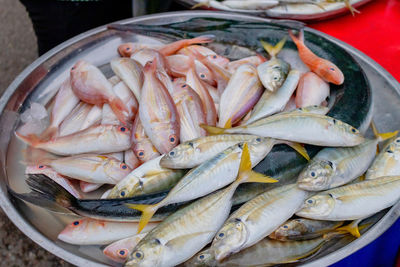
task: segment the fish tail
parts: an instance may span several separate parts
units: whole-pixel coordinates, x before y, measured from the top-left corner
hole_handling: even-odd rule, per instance
[[[348,225],[337,228],[336,231],[340,233],[348,233],[352,235],[357,238],[359,238],[361,235],[359,231],[359,230],[364,228],[368,226],[366,225],[364,225],[359,227],[358,225],[361,221],[363,219],[357,219],[359,220],[355,220],[349,224]]]
[[[298,37],[294,34],[292,30],[290,30],[288,31],[289,35],[293,41],[296,45],[297,46],[302,45],[304,41],[304,34],[302,30],[299,31],[299,35]]]
[[[26,181],[32,192],[23,194],[16,193],[12,189],[8,188],[9,192],[16,197],[23,200],[38,206],[47,208],[53,211],[61,212],[60,211],[65,212],[64,208],[73,211],[73,208],[77,206],[77,198],[71,194],[60,185],[45,175],[41,174],[29,174]]]
[[[60,158],[46,151],[32,147],[27,147],[27,148],[24,152],[24,156],[23,163],[27,165],[48,165],[55,159]]]
[[[351,12],[352,16],[355,16],[355,13],[359,14],[361,12],[355,8],[350,4],[350,0],[344,0],[344,2],[346,6],[349,10]]]
[[[186,46],[188,46],[194,44],[200,44],[213,42],[215,38],[215,36],[210,34],[211,35],[203,35],[190,39],[189,38],[186,42]]]
[[[217,135],[225,133],[225,131],[228,129],[212,126],[204,124],[200,124],[200,128],[201,127],[206,130],[209,134],[213,135]]]
[[[120,98],[116,97],[109,102],[109,104],[110,106],[113,111],[117,117],[120,122],[125,125],[127,124],[126,118],[127,120],[128,113],[127,109],[125,105]]]
[[[398,131],[383,133],[379,133],[379,132],[374,122],[372,120],[371,122],[371,128],[373,132],[375,137],[380,141],[383,141],[397,136],[398,132]]]
[[[275,57],[282,49],[285,43],[287,38],[285,37],[284,37],[274,46],[265,41],[262,40],[260,41],[263,47],[268,53],[271,57]]]
[[[139,204],[126,204],[126,206],[132,209],[138,210],[142,212],[142,214],[139,222],[137,234],[139,234],[145,227],[156,212],[160,206],[161,204],[160,205],[161,202],[151,205]]]
[[[227,122],[225,123],[224,128],[227,129],[232,128],[232,118],[229,118]]]
[[[16,131],[16,136],[22,141],[33,147],[37,147],[42,141],[40,139],[37,135],[33,134],[26,135],[26,136],[21,134],[17,132]]]
[[[296,151],[308,161],[310,160],[310,158],[308,154],[306,148],[305,150],[304,146],[299,143],[287,141],[284,142],[284,143],[292,148]]]
[[[252,171],[252,165],[251,161],[249,148],[247,143],[244,143],[241,158],[238,175],[238,177],[235,182],[238,183],[249,183],[253,182],[262,183],[274,183],[279,181],[271,177]]]

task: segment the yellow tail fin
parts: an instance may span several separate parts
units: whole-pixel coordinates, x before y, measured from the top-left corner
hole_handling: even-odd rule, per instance
[[[191,7],[191,9],[196,9],[196,8],[205,6],[206,7],[210,7],[210,1],[203,1],[205,2],[201,2],[196,4]]]
[[[357,219],[359,220],[355,220],[349,224],[348,225],[337,228],[336,231],[340,233],[349,233],[354,236],[354,237],[359,238],[361,235],[359,231],[367,227],[370,224],[365,224],[359,227],[358,224],[363,220],[361,219]]]
[[[286,40],[286,37],[283,38],[283,39],[278,42],[275,46],[273,46],[267,42],[262,40],[260,41],[263,47],[268,53],[271,57],[275,57],[281,50],[285,44]]]
[[[398,132],[398,131],[383,133],[379,133],[379,132],[374,122],[372,120],[371,122],[371,128],[373,132],[375,137],[379,139],[381,141],[383,141],[391,138],[397,136]]]
[[[158,210],[159,206],[160,203],[158,203],[153,205],[137,204],[124,204],[129,208],[138,210],[142,212],[142,215],[139,222],[138,229],[138,234],[143,230],[155,213]]]
[[[354,15],[355,17],[355,13],[360,13],[360,11],[355,8],[350,4],[350,0],[344,0],[346,6],[350,11],[353,17]]]
[[[249,148],[247,143],[244,143],[241,158],[239,169],[239,172],[237,180],[238,183],[248,183],[252,182],[265,183],[274,183],[279,181],[268,176],[263,175],[263,174],[252,171],[252,165],[251,161]]]
[[[209,134],[213,135],[217,135],[225,133],[226,129],[224,128],[217,127],[213,126],[211,126],[204,124],[200,124],[200,128],[201,127],[206,130]]]
[[[288,141],[284,143],[286,144],[292,148],[296,151],[308,161],[310,160],[310,158],[308,154],[306,148],[305,150],[304,146],[299,143],[291,142]]]
[[[225,129],[232,128],[232,118],[228,118],[230,119],[225,123],[224,127]]]

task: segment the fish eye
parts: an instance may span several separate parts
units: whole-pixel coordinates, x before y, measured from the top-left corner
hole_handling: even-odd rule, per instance
[[[314,200],[311,199],[307,200],[307,203],[311,203],[310,204],[314,202],[312,201]]]
[[[333,119],[333,123],[336,124],[336,119]]]
[[[43,169],[45,167],[43,165],[39,165],[38,167],[39,169]]]
[[[149,61],[150,64],[154,63],[152,62],[154,61]]]
[[[174,151],[170,151],[169,154],[170,156],[174,156],[175,154],[175,152]]]
[[[286,225],[284,225],[283,228],[287,229],[289,227]]]
[[[319,106],[317,105],[312,106],[315,107],[315,108]]]
[[[187,85],[185,84],[180,87],[184,88],[188,86]]]
[[[78,221],[74,221],[73,224],[73,226],[77,226],[81,223]]]
[[[126,249],[120,249],[119,251],[118,249],[118,253],[117,251],[119,257],[124,258],[126,258],[128,254],[128,250]]]
[[[353,128],[350,130],[354,133],[356,133],[358,131],[354,128]]]
[[[258,142],[261,142],[261,138],[256,138],[257,143]]]
[[[309,174],[313,177],[317,176],[316,175],[314,171]]]
[[[138,158],[144,158],[145,154],[143,150],[139,150],[138,152],[137,150],[137,154]]]
[[[120,127],[119,129],[121,132],[125,132],[126,131],[126,127]]]
[[[213,55],[213,59],[216,59],[218,57],[215,55]]]
[[[120,168],[125,169],[123,170],[127,169],[127,165],[123,163],[121,163],[120,166]]]
[[[331,71],[335,71],[335,69],[331,67],[330,69]]]
[[[279,79],[278,78],[276,75],[273,79],[274,79],[275,81]]]
[[[223,238],[224,237],[224,233],[219,233],[218,236],[219,238]]]
[[[128,51],[130,50],[130,47],[126,47],[125,50]]]
[[[200,254],[198,258],[201,260],[202,260],[206,257],[202,254],[201,255]]]
[[[71,69],[71,70],[75,70],[76,67],[74,65]]]
[[[398,139],[397,138],[396,143],[400,143],[400,139]]]
[[[138,259],[142,259],[143,257],[143,253],[140,251],[136,251],[134,254],[134,256]]]
[[[192,147],[194,147],[194,146],[193,142],[189,142],[188,145]]]
[[[388,151],[387,149],[387,153],[393,153],[393,151],[389,149]]]
[[[120,194],[120,196],[124,197],[126,193],[124,192],[126,191],[121,191]]]
[[[200,74],[201,79],[202,78],[205,78],[205,74]]]
[[[177,140],[177,139],[175,135],[171,135],[170,137],[169,135],[169,140],[171,144],[175,144]]]

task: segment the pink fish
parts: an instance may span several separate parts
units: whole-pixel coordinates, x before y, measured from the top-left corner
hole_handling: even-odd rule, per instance
[[[44,165],[36,165],[34,166],[27,166],[26,169],[25,173],[28,174],[43,174],[47,176],[54,181],[60,185],[70,193],[77,198],[82,198],[82,196],[79,192],[75,187],[71,180],[61,175],[48,166]]]
[[[299,55],[304,64],[308,66],[310,70],[319,76],[324,80],[331,83],[338,85],[342,84],[344,81],[344,76],[341,70],[334,64],[328,60],[319,57],[312,52],[309,48],[305,46],[304,41],[304,34],[302,30],[298,38],[293,34],[291,30],[289,30],[289,34],[296,45],[297,46]]]
[[[144,68],[144,73],[145,77],[141,95],[139,110],[139,116],[146,134],[147,134],[153,144],[160,153],[167,153],[179,143],[179,118],[174,101],[164,86],[156,76],[157,64],[157,60],[155,57],[153,61],[149,61]]]
[[[42,134],[40,138],[43,139],[49,139],[54,137],[58,135],[58,128],[63,120],[68,116],[79,102],[79,98],[73,93],[70,83],[70,78],[68,78],[61,86],[55,98],[53,107],[51,112],[50,119],[50,124],[48,128]]]
[[[207,124],[210,125],[215,125],[217,120],[217,112],[215,108],[215,105],[211,96],[203,82],[198,76],[195,69],[194,62],[194,58],[190,56],[191,60],[190,63],[190,67],[186,75],[186,82],[199,96],[202,102],[203,106],[203,110],[205,111]]]
[[[165,56],[168,56],[174,54],[179,50],[184,47],[189,46],[193,44],[197,44],[208,43],[212,42],[214,40],[214,36],[210,35],[206,35],[202,36],[199,36],[195,38],[189,39],[185,39],[174,42],[166,45],[160,49],[158,51]]]
[[[79,185],[82,192],[87,193],[92,192],[96,190],[102,186],[103,184],[84,182],[86,181],[79,181]]]
[[[117,97],[112,89],[112,85],[102,73],[98,68],[84,61],[80,60],[73,66],[70,72],[71,78],[71,83],[72,89],[76,96],[86,103],[98,105],[104,103],[108,103],[120,121],[124,124],[126,124],[126,119],[127,109],[121,99]]]
[[[219,117],[218,126],[221,127],[229,128],[237,122],[251,110],[257,103],[263,92],[263,87],[261,82],[258,77],[257,70],[252,64],[245,64],[240,66],[232,76],[226,88],[221,96],[219,107]]]
[[[129,129],[125,126],[103,125],[97,125],[76,133],[48,140],[49,141],[43,141],[34,136],[24,136],[16,132],[17,137],[21,139],[24,142],[35,148],[41,149],[59,155],[73,155],[85,153],[100,153],[98,154],[124,151],[131,146],[130,137],[131,134]]]
[[[103,251],[104,255],[105,255],[112,260],[116,262],[123,263],[124,263],[130,254],[136,246],[147,234],[148,233],[142,233],[115,242],[107,246]]]
[[[167,64],[171,74],[175,77],[185,77],[187,72],[189,68],[190,60],[188,56],[180,54],[176,54],[178,55],[173,55],[166,57]],[[216,85],[216,82],[213,74],[204,64],[197,60],[195,60],[195,66],[196,72],[201,80],[211,85]]]
[[[134,152],[137,158],[139,159],[140,163],[144,163],[150,160],[159,156],[160,156],[160,154],[151,142],[147,135],[146,135],[142,124],[141,124],[139,116],[137,116],[134,121],[132,128],[132,134],[131,138],[132,142],[132,149]]]
[[[233,74],[237,69],[239,67],[244,64],[251,64],[255,66],[256,67],[261,64],[267,61],[267,59],[261,55],[259,54],[256,55],[258,56],[252,56],[229,62],[226,68]]]
[[[195,56],[199,54],[207,58],[209,61],[222,68],[225,68],[229,62],[229,59],[220,55],[217,54],[212,50],[204,46],[196,45],[190,45],[192,46],[185,47],[178,51],[178,54],[188,55],[187,56],[191,55]]]
[[[123,57],[129,57],[134,53],[140,50],[145,49],[159,49],[163,47],[163,45],[148,44],[134,43],[133,43],[129,42],[131,43],[127,43],[121,44],[118,48],[118,53]]]
[[[188,85],[184,82],[179,82],[174,83],[174,91],[172,95],[179,114],[180,122],[180,141],[183,142],[197,138],[202,136],[206,136],[206,131],[199,125],[206,123],[206,118],[202,103],[200,98],[196,92]]]
[[[85,219],[75,220],[67,225],[60,233],[58,236],[58,239],[70,244],[81,245],[102,245],[109,244],[118,240],[132,236],[137,233],[138,223],[134,222],[116,222],[96,220],[87,218],[83,218]],[[149,231],[158,225],[158,223],[150,222],[144,231]]]
[[[315,105],[321,105],[326,99],[330,94],[330,89],[329,84],[319,77],[319,76],[312,72],[308,72],[301,77],[296,91],[296,97],[295,99],[296,107],[305,107]]]
[[[81,130],[84,126],[87,117],[90,113],[92,109],[94,106],[86,103],[84,102],[80,102],[70,113],[63,121],[59,127],[58,134],[58,136],[54,136],[53,138],[60,137],[75,133]]]
[[[128,167],[132,169],[133,170],[139,166],[140,165],[140,161],[139,160],[136,156],[133,150],[131,149],[127,149],[129,150],[124,151],[124,161]]]

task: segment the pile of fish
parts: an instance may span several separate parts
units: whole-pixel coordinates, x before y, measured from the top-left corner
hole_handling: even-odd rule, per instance
[[[374,127],[375,139],[368,139],[349,124],[325,115],[328,111],[326,99],[330,94],[330,83],[337,85],[344,83],[344,75],[334,63],[317,56],[305,46],[302,31],[297,37],[289,30],[290,36],[297,46],[300,59],[311,71],[303,73],[276,56],[286,43],[284,39],[274,46],[262,41],[263,46],[270,56],[269,60],[259,55],[231,61],[203,45],[213,41],[212,36],[202,36],[163,45],[128,43],[118,46],[120,57],[111,60],[110,65],[115,75],[107,79],[97,66],[80,60],[71,68],[69,77],[62,85],[50,106],[50,126],[40,134],[15,134],[28,145],[26,160],[30,165],[26,167],[27,182],[33,192],[22,194],[10,191],[21,199],[55,211],[63,208],[84,218],[73,221],[57,237],[64,242],[79,245],[105,245],[104,254],[114,261],[130,266],[173,266],[186,262],[188,266],[239,266],[270,265],[297,261],[315,253],[328,241],[347,234],[360,236],[358,225],[361,220],[393,205],[400,197],[400,138],[395,139],[397,132],[380,134]],[[276,179],[251,170],[278,144],[286,144],[310,161],[297,177]],[[311,161],[303,144],[315,145],[324,147]],[[83,194],[97,190],[104,192],[102,199],[84,199]],[[385,139],[390,141],[376,157],[376,146]],[[238,187],[245,183],[252,183],[255,187]]]
[[[193,6],[195,8],[205,6],[220,10],[239,11],[245,12],[248,11],[264,11],[280,6],[303,6],[303,9],[307,10],[307,5],[314,5],[319,7],[323,12],[331,3],[343,2],[349,10],[354,17],[354,13],[359,13],[359,11],[352,6],[349,0],[193,0],[198,3]]]

